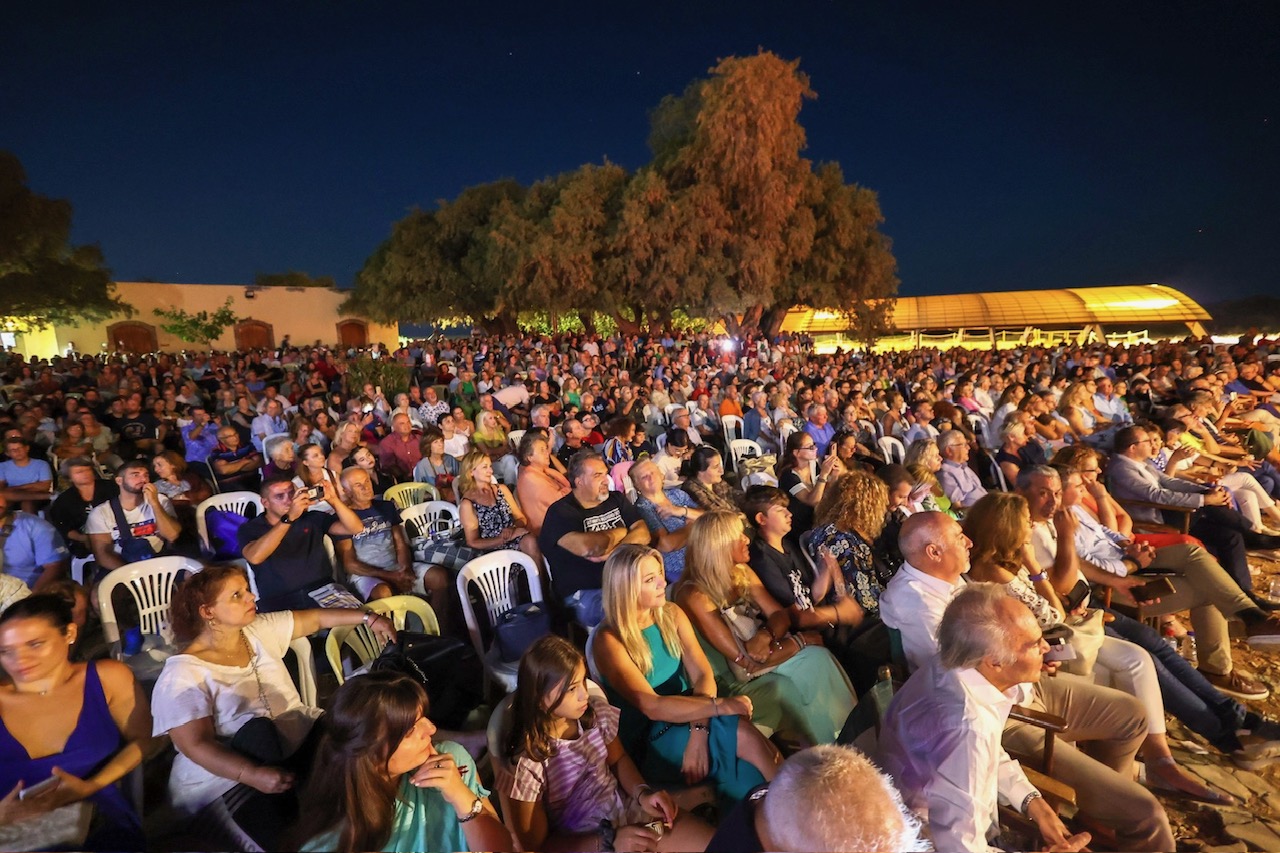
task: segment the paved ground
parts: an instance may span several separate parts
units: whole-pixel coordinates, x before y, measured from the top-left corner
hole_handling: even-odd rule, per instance
[[[1179,764],[1211,785],[1236,797],[1239,802],[1235,807],[1220,807],[1161,797],[1173,825],[1179,850],[1219,851],[1242,851],[1251,850],[1280,851],[1280,762],[1252,773],[1236,767],[1230,759],[1208,747],[1201,738],[1182,727],[1176,720],[1169,719],[1169,737]],[[1254,674],[1273,689],[1272,697],[1250,704],[1251,709],[1280,720],[1280,652],[1255,652],[1239,641],[1234,641],[1233,655],[1236,666]],[[1255,587],[1260,591],[1268,591],[1271,574],[1280,577],[1280,562],[1250,559],[1256,568]],[[1197,744],[1208,751],[1200,755],[1174,742]]]

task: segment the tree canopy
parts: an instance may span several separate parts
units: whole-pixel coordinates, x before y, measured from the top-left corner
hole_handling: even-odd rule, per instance
[[[470,187],[430,211],[415,210],[393,226],[391,235],[368,259],[344,308],[377,320],[431,323],[466,319],[500,332],[516,328],[522,316],[561,317],[572,312],[591,330],[595,311],[610,316],[622,331],[671,326],[674,312],[723,320],[732,331],[744,326],[776,333],[787,310],[796,305],[844,312],[867,338],[882,330],[897,287],[896,265],[875,192],[846,182],[838,163],[813,164],[802,156],[807,138],[798,118],[804,102],[817,96],[797,64],[763,50],[754,56],[721,60],[706,79],[692,81],[682,94],[665,97],[650,115],[651,162],[632,172],[606,160],[524,186],[509,180]]]
[[[233,299],[229,296],[224,305],[214,312],[202,311],[191,313],[178,308],[166,309],[153,308],[153,314],[167,322],[160,325],[162,330],[186,342],[202,344],[207,346],[220,337],[225,330],[244,319],[235,314],[232,308]]]
[[[58,324],[101,320],[118,313],[132,314],[132,309],[115,298],[109,270],[105,267],[101,250],[95,245],[73,246],[70,241],[72,210],[70,202],[37,195],[27,185],[27,176],[16,155],[0,150],[0,317],[18,331],[28,331]]]

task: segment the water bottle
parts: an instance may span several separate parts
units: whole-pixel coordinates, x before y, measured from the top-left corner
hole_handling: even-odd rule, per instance
[[[1166,626],[1163,631],[1162,639],[1175,653],[1179,652],[1178,641],[1176,636],[1172,627]]]
[[[126,630],[122,643],[122,651],[125,656],[131,656],[138,653],[142,650],[144,639],[140,628],[136,627],[132,627]]]
[[[1182,644],[1182,654],[1185,660],[1194,668],[1198,666],[1198,653],[1194,631],[1189,630]]]

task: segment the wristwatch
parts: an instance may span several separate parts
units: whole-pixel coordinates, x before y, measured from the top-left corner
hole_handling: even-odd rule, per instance
[[[281,523],[287,525],[291,525],[296,519],[291,518],[286,514],[281,517]]]
[[[461,823],[466,823],[476,818],[483,810],[483,799],[477,795],[468,813],[464,816],[459,816],[457,820]]]
[[[1034,800],[1043,798],[1043,795],[1037,790],[1032,790],[1024,799],[1021,805],[1020,811],[1023,816],[1028,816],[1028,810],[1030,805]]]

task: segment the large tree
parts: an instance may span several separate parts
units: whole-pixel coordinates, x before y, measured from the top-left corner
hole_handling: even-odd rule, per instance
[[[73,246],[70,241],[72,207],[69,201],[38,196],[27,185],[27,176],[17,156],[0,150],[0,317],[18,331],[27,331],[55,324],[70,324],[79,321],[100,321],[118,313],[133,314],[133,309],[118,300],[100,249],[95,245]]]

